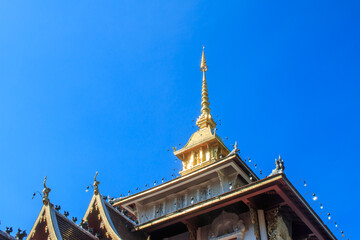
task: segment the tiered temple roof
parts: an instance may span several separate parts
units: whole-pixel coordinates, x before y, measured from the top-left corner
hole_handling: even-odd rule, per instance
[[[284,173],[284,163],[280,156],[276,161],[276,167],[271,174],[263,179],[259,179],[238,154],[237,143],[231,152],[216,133],[216,124],[211,115],[205,72],[208,70],[203,49],[200,68],[203,74],[201,113],[196,122],[199,128],[190,138],[188,142],[183,148],[178,150],[174,149],[174,153],[182,162],[183,168],[180,172],[181,176],[147,190],[128,196],[109,201],[101,195],[98,187],[100,183],[97,179],[97,172],[94,181],[94,193],[87,210],[79,226],[57,211],[51,203],[48,197],[51,189],[46,186],[46,177],[44,182],[43,199],[44,204],[29,236],[32,240],[59,239],[107,239],[126,240],[165,239],[169,240],[188,239],[252,239],[260,240],[285,239],[332,240],[337,239],[326,225],[286,177]],[[0,240],[2,236],[0,231]]]
[[[103,196],[99,192],[98,186],[99,184],[95,176],[94,187],[94,194],[92,198],[88,208],[83,218],[83,222],[87,222],[90,229],[100,238],[98,239],[106,238],[119,240],[124,239],[133,240],[137,240],[146,239],[147,235],[141,231],[134,232],[135,223],[131,220],[123,213],[106,201],[105,201]]]
[[[33,227],[29,234],[29,239],[39,240],[44,239],[60,240],[64,239],[69,240],[88,240],[97,239],[95,236],[72,221],[55,209],[53,204],[49,201],[49,194],[51,189],[46,186],[46,177],[44,182],[43,199],[43,206]]]

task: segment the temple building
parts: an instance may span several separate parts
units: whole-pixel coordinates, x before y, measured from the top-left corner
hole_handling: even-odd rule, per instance
[[[261,180],[238,154],[237,142],[230,150],[216,132],[216,123],[211,115],[206,76],[207,66],[203,49],[200,67],[202,74],[202,90],[201,113],[196,122],[199,129],[193,133],[185,146],[180,149],[174,148],[174,155],[183,162],[179,177],[135,194],[115,199],[110,199],[101,194],[97,172],[94,179],[93,195],[84,217],[76,223],[77,219],[69,219],[66,213],[60,213],[60,207],[51,203],[49,195],[51,190],[46,184],[46,177],[44,182],[43,199],[43,205],[33,227],[28,235],[28,239],[35,240],[90,240],[95,239],[130,240],[180,240],[184,239],[195,240],[231,240],[235,239],[246,240],[332,240],[337,239],[309,204],[288,179],[284,173],[284,163],[280,156],[275,162],[275,169],[266,177]]]

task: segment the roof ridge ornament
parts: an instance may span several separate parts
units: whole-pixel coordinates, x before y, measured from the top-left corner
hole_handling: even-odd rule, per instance
[[[273,171],[272,169],[272,174],[271,172],[270,176],[282,173],[284,173],[285,168],[283,159],[282,159],[280,155],[279,154],[279,158],[277,159],[275,159],[275,163],[276,167]]]
[[[45,176],[43,184],[44,185],[43,194],[43,203],[44,205],[48,205],[49,201],[50,203],[48,196],[49,198],[49,194],[51,190],[51,189],[46,186],[47,176]]]
[[[98,171],[96,171],[96,174],[95,174],[93,186],[94,186],[94,194],[97,195],[99,194],[98,184],[99,186],[100,182],[98,181],[97,180]]]
[[[236,143],[232,146],[234,147],[233,150],[225,157],[237,154],[239,151],[238,147],[237,146],[237,141],[234,142]]]

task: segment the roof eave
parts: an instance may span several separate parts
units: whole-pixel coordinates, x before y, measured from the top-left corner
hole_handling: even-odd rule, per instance
[[[159,218],[143,224],[137,226],[135,230],[144,230],[156,227],[157,225],[161,226],[164,224],[175,221],[180,218],[187,216],[191,213],[205,211],[209,208],[216,204],[217,205],[223,202],[228,201],[235,198],[244,197],[248,199],[258,192],[258,190],[271,188],[274,190],[280,188],[279,186],[287,187],[291,189],[294,196],[299,200],[303,207],[299,208],[304,214],[309,213],[314,218],[321,228],[325,230],[325,231],[331,239],[336,240],[336,238],[333,234],[307,202],[302,196],[295,188],[286,177],[282,172],[281,174],[277,174],[247,185],[245,185],[239,188],[212,198],[187,207]],[[287,199],[282,199],[285,201]],[[291,201],[290,199],[287,201]]]
[[[206,171],[210,168],[216,167],[217,163],[219,165],[225,162],[225,161],[229,161],[237,158],[236,155],[232,155],[226,157],[206,166],[203,168],[198,169],[192,172],[174,179],[167,182],[143,191],[114,201],[113,205],[117,205],[128,204],[135,201],[141,197],[148,194],[152,192],[159,191],[169,187],[170,186],[186,180],[190,178],[193,178],[194,176]],[[258,177],[245,165],[247,164],[242,163],[242,165],[246,167],[248,171],[252,173],[255,178],[258,179]],[[238,158],[237,161],[239,161]]]

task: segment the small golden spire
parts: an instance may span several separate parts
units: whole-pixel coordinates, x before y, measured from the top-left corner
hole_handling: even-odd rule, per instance
[[[44,187],[43,192],[43,204],[46,205],[49,203],[49,194],[51,190],[51,189],[46,186],[47,177],[46,175],[43,183]]]
[[[94,193],[95,195],[99,194],[99,191],[98,186],[100,183],[101,182],[97,181],[97,177],[98,173],[97,171],[94,178],[94,184],[93,182],[94,189]]]
[[[203,44],[203,48],[201,61],[200,70],[204,72],[208,71],[207,70],[207,66],[204,52],[204,48],[205,48]]]
[[[209,105],[210,105],[209,101],[207,85],[206,77],[205,73],[208,69],[206,62],[204,50],[205,47],[203,46],[202,56],[201,60],[200,69],[203,73],[202,91],[201,114],[197,121],[197,124],[200,129],[209,126],[213,129],[216,125],[211,116],[210,111]]]
[[[201,110],[201,114],[210,114],[209,104],[210,106],[208,95],[207,85],[205,73],[206,72],[208,68],[206,62],[204,50],[205,47],[203,45],[202,57],[201,62],[200,69],[203,73],[202,93],[202,104],[201,102],[202,107]]]

